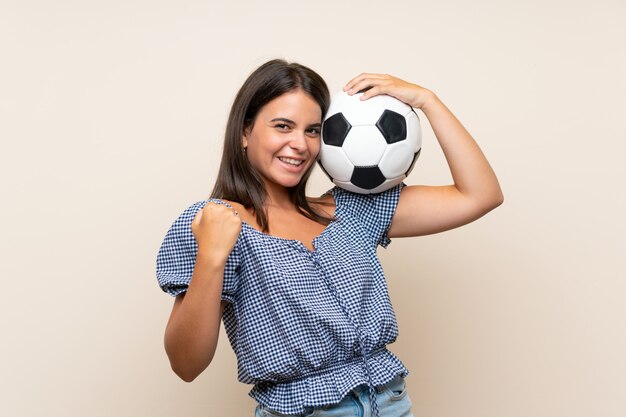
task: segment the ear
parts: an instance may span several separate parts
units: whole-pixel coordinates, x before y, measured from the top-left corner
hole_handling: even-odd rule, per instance
[[[250,133],[250,129],[244,129],[242,136],[242,146],[243,148],[247,148],[248,144],[248,138]]]

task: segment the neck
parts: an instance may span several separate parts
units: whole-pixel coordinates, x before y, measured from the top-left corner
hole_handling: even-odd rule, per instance
[[[266,187],[267,197],[264,206],[275,209],[289,210],[289,209],[293,210],[295,206],[292,202],[287,188],[278,186],[276,187]]]

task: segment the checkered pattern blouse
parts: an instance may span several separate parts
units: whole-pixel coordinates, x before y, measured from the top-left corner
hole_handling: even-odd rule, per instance
[[[222,299],[228,301],[223,318],[226,332],[238,362],[238,381],[255,385],[248,394],[259,403],[285,414],[303,413],[305,406],[318,406],[338,403],[353,388],[364,383],[369,385],[370,396],[374,396],[374,387],[388,382],[398,374],[406,377],[410,372],[386,346],[396,340],[398,333],[396,318],[391,304],[383,271],[376,252],[377,246],[387,247],[390,242],[387,232],[402,189],[406,184],[402,183],[382,193],[367,195],[357,194],[335,187],[327,192],[332,194],[336,204],[335,219],[313,241],[314,251],[310,251],[302,242],[268,235],[257,230],[244,221],[241,232],[225,266]],[[160,287],[173,297],[187,290],[193,271],[198,246],[191,230],[191,221],[208,201],[231,206],[220,199],[209,199],[192,204],[176,219],[166,235],[157,256],[156,274]]]

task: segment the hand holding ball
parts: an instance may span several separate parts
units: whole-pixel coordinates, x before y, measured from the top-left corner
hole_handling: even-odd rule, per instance
[[[322,169],[334,184],[349,191],[364,194],[379,193],[397,185],[405,179],[412,170],[421,150],[421,132],[419,119],[412,107],[389,95],[378,95],[365,100],[360,100],[361,92],[351,96],[342,91],[332,99],[331,104],[322,126],[322,140],[318,162]]]

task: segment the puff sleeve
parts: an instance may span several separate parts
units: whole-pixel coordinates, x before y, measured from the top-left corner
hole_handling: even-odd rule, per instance
[[[183,211],[173,223],[165,236],[157,255],[156,264],[156,275],[158,283],[162,290],[172,296],[176,296],[186,291],[191,281],[197,255],[198,246],[191,228],[191,224],[196,215],[210,200],[204,200],[193,204]],[[238,244],[236,244],[227,260],[224,271],[223,290],[221,298],[232,303],[236,293],[240,259]]]
[[[374,244],[387,248],[391,241],[387,234],[397,206],[402,188],[407,185],[403,182],[383,192],[374,194],[360,194],[337,188],[335,192],[338,199],[341,199],[341,203],[345,208],[346,212],[354,218],[364,228]]]

